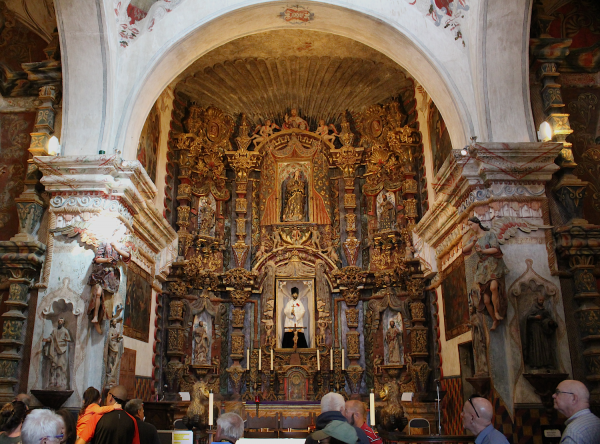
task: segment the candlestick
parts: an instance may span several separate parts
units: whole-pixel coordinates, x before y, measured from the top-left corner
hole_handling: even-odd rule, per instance
[[[208,425],[211,426],[213,425],[213,412],[214,396],[211,389],[211,391],[209,394],[209,408]]]
[[[330,351],[330,370],[333,371],[333,348],[331,348]]]
[[[345,369],[345,349],[342,348],[342,371],[346,370]]]
[[[371,389],[370,398],[370,426],[373,427],[375,426],[375,396],[373,392],[373,389]]]
[[[250,349],[247,349],[247,369],[249,372],[250,368]]]
[[[258,366],[258,370],[261,371],[262,367],[262,362],[260,361],[262,361],[261,357],[262,357],[261,351],[262,353],[262,349],[259,349],[259,357]]]
[[[271,347],[270,356],[270,370],[273,371],[274,367],[274,359],[273,350]]]
[[[320,371],[320,353],[318,348],[317,351],[317,370]]]

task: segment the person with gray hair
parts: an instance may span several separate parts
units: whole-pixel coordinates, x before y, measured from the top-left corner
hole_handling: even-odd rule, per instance
[[[600,432],[600,419],[589,410],[590,405],[589,401],[590,395],[588,389],[582,382],[575,380],[564,380],[558,386],[553,396],[554,400],[554,408],[567,417],[565,423],[566,427],[562,435],[560,444],[593,444],[599,442]]]
[[[64,436],[64,430],[65,426],[62,418],[50,410],[44,409],[37,409],[29,413],[24,422],[21,433],[22,444],[57,444],[61,442]]]
[[[131,399],[125,406],[125,411],[130,415],[135,418],[138,427],[140,443],[147,444],[160,444],[160,439],[156,427],[153,425],[144,421],[145,417],[144,412],[144,405],[142,399]]]
[[[354,430],[358,438],[357,443],[364,444],[369,444],[369,441],[364,431],[358,427],[353,426],[348,423],[347,419],[344,415],[345,411],[345,399],[341,394],[330,392],[323,396],[321,400],[321,414],[317,417],[316,424],[316,429],[317,431],[325,429],[325,427],[333,421],[340,421],[346,424],[338,425],[338,427],[346,427]],[[310,434],[305,440],[305,444],[315,444],[319,441]]]
[[[225,413],[218,417],[217,422],[217,429],[215,437],[215,442],[229,442],[233,444],[244,435],[244,422],[240,415],[231,412],[229,413]]]

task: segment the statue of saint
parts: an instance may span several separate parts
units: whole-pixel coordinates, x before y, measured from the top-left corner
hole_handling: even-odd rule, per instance
[[[387,194],[383,194],[382,198],[379,225],[379,229],[384,230],[389,230],[394,228],[394,224],[396,217],[394,205],[388,198]]]
[[[320,236],[317,225],[310,228],[311,234],[311,241],[313,245],[313,249],[314,248],[318,250],[322,250],[320,243]]]
[[[508,304],[506,296],[504,293],[504,283],[502,278],[508,273],[508,269],[504,262],[502,252],[496,235],[487,228],[483,226],[477,217],[472,217],[468,219],[470,230],[475,235],[474,239],[467,241],[463,247],[463,254],[470,255],[473,249],[476,251],[479,257],[475,274],[475,282],[479,284],[481,299],[477,310],[482,311],[487,308],[488,312],[492,319],[493,324],[490,330],[495,330],[506,314]]]
[[[283,125],[283,129],[288,130],[294,128],[304,130],[308,130],[309,126],[307,122],[298,115],[296,109],[291,109],[291,117],[286,113],[285,117],[285,121]]]
[[[73,342],[70,334],[65,325],[65,321],[62,317],[57,320],[57,326],[52,331],[48,338],[43,338],[44,346],[43,354],[50,360],[50,375],[48,387],[61,390],[69,390],[68,377],[69,368],[68,349],[68,343]]]
[[[293,287],[291,290],[291,298],[287,303],[284,309],[285,320],[284,325],[284,334],[282,342],[282,348],[293,348],[294,344],[293,338],[294,336],[294,328],[299,329],[297,333],[298,335],[297,348],[308,348],[308,346],[303,329],[306,326],[304,322],[305,307],[299,299],[299,291],[297,287]]]
[[[88,314],[93,317],[91,321],[98,333],[102,335],[101,322],[105,319],[104,306],[104,292],[110,293],[111,295],[118,292],[120,284],[120,271],[118,265],[119,259],[128,264],[131,257],[125,248],[115,241],[109,242],[104,240],[99,246],[93,261],[92,270],[88,283],[92,288],[92,296],[88,308]],[[116,233],[122,229],[118,228],[115,232]],[[119,239],[118,235],[113,237]],[[108,317],[112,316],[111,312]]]
[[[116,384],[116,372],[119,365],[120,358],[119,353],[119,343],[122,341],[123,337],[117,324],[118,323],[117,319],[112,319],[110,322],[110,327],[108,335],[108,351],[106,372],[107,378],[107,382],[110,383]]]
[[[202,321],[199,321],[198,326],[194,330],[195,347],[194,350],[194,362],[197,364],[208,364],[209,339],[206,330]]]
[[[552,318],[549,311],[544,306],[545,299],[543,295],[539,295],[526,315],[526,332],[525,336],[526,340],[525,349],[525,363],[535,369],[542,368],[554,368],[555,354],[552,338],[558,326],[558,325]]]
[[[325,141],[329,143],[333,143],[338,133],[334,125],[332,124],[326,125],[325,120],[319,119],[319,125],[315,133],[321,137]],[[330,135],[329,136],[329,132],[330,128],[334,134]]]
[[[268,118],[264,125],[258,125],[255,129],[252,137],[255,148],[261,143],[268,138],[274,134],[274,129],[282,129]]]
[[[400,349],[400,331],[396,327],[394,320],[390,320],[389,327],[385,337],[385,341],[388,346],[388,358],[387,360],[388,364],[401,364]]]
[[[282,217],[282,221],[287,222],[295,222],[304,220],[305,213],[306,189],[306,182],[301,171],[297,170],[290,174],[285,187],[284,205]]]
[[[469,325],[472,333],[472,344],[474,357],[475,375],[489,375],[489,369],[487,359],[487,345],[484,321],[482,313],[478,312],[476,307],[477,305],[472,298],[472,302],[469,307],[470,317]],[[473,289],[472,293],[476,293],[477,291]]]
[[[215,225],[215,212],[207,198],[202,198],[200,203],[199,212],[199,221],[198,219],[199,233],[202,235],[210,235],[211,230]]]

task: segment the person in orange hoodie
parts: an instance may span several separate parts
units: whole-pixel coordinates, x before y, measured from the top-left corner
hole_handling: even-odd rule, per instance
[[[103,407],[100,406],[101,398],[100,392],[94,387],[88,387],[83,395],[83,399],[84,403],[79,413],[79,415],[76,428],[77,436],[80,436],[82,431],[84,430],[95,414],[100,416],[115,409],[114,405]]]

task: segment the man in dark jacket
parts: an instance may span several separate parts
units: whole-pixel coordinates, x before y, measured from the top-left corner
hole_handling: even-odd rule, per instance
[[[144,421],[145,415],[144,416],[143,401],[140,399],[135,399],[128,401],[125,407],[125,411],[135,418],[138,426],[140,441],[141,444],[160,444],[160,441],[156,427],[153,425]]]
[[[341,421],[347,423],[347,419],[344,415],[345,407],[345,401],[342,395],[335,393],[329,393],[324,395],[321,401],[321,414],[317,417],[316,424],[316,430],[322,430],[332,421]],[[369,444],[369,441],[364,431],[357,427],[353,427],[358,437],[357,443],[362,444]],[[318,441],[314,440],[309,434],[304,444],[317,444]],[[347,425],[351,427],[350,424]]]

